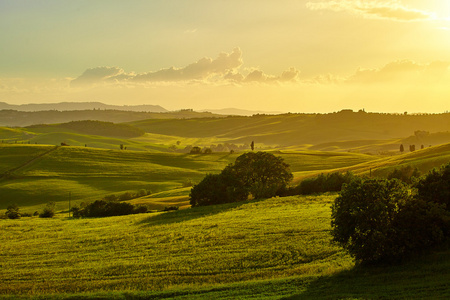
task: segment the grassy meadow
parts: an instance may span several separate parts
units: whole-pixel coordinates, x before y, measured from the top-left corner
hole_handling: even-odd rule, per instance
[[[330,206],[336,195],[279,198],[188,209],[165,213],[157,213],[93,219],[69,219],[61,215],[54,219],[24,218],[17,220],[0,220],[1,258],[0,298],[75,299],[234,299],[279,299],[285,297],[292,299],[312,299],[348,298],[355,299],[382,298],[445,298],[450,296],[450,261],[446,250],[437,251],[420,260],[410,261],[402,265],[375,267],[355,267],[353,260],[338,246],[331,243],[330,228]]]
[[[129,123],[145,131],[143,135],[131,137],[115,136],[113,131],[101,137],[63,124],[0,129],[0,214],[11,204],[17,204],[22,212],[31,213],[42,210],[49,201],[55,202],[57,214],[52,220],[26,216],[18,220],[0,219],[0,299],[212,299],[297,299],[450,298],[450,264],[448,247],[402,264],[373,267],[356,266],[353,260],[336,244],[331,243],[330,207],[337,194],[285,197],[205,207],[190,208],[189,201],[190,184],[200,182],[206,174],[219,172],[243,153],[215,152],[208,154],[189,154],[172,151],[190,145],[206,146],[228,142],[245,143],[256,142],[256,151],[263,149],[283,158],[290,166],[296,185],[304,178],[328,172],[340,171],[383,178],[395,168],[411,165],[423,173],[450,161],[450,144],[443,143],[411,152],[398,153],[398,144],[409,140],[394,136],[383,127],[372,133],[373,140],[361,139],[367,132],[366,124],[356,132],[347,132],[363,114],[357,114],[331,131],[315,137],[314,125],[321,131],[330,126],[330,120],[342,116],[335,114],[325,117],[313,115],[258,116],[215,119],[148,120]],[[128,192],[135,193],[143,190],[150,193],[127,202],[148,206],[152,213],[117,217],[74,219],[68,217],[69,200],[74,205]],[[348,140],[320,143],[330,135],[345,132]],[[439,134],[420,141],[446,141],[447,134]],[[167,206],[178,206],[179,211],[161,212]],[[300,130],[311,130],[304,135],[295,136]],[[420,125],[421,116],[410,116]],[[277,145],[282,139],[291,139],[289,143]],[[399,129],[408,131],[407,122]],[[382,117],[371,114],[375,121]],[[62,141],[71,146],[59,146]],[[418,142],[416,136],[409,141]]]
[[[7,158],[0,163],[0,172],[10,174],[0,179],[0,189],[2,193],[0,208],[4,209],[14,202],[30,213],[40,209],[49,201],[56,201],[59,210],[68,209],[69,194],[72,202],[77,203],[100,199],[107,195],[114,194],[118,195],[125,192],[136,192],[143,189],[152,192],[146,198],[137,200],[141,204],[161,201],[160,205],[153,204],[155,208],[163,208],[164,202],[186,206],[189,189],[182,189],[185,182],[199,182],[208,173],[218,173],[227,165],[235,160],[239,153],[190,154],[159,152],[110,150],[85,147],[66,147],[12,144],[1,144],[0,149],[0,156]],[[375,160],[375,156],[353,153],[340,153],[307,151],[305,152],[275,152],[276,155],[282,156],[291,167],[291,171],[298,177],[333,169],[351,166]],[[158,197],[159,192],[169,192],[176,195]],[[156,198],[177,197],[170,199],[158,199]]]

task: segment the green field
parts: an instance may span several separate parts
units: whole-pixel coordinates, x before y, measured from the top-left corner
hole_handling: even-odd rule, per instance
[[[321,144],[294,144],[281,147],[269,147],[280,132],[289,129],[275,117],[265,116],[250,118],[231,118],[232,125],[222,133],[217,132],[227,119],[178,120],[174,123],[158,120],[133,123],[148,133],[131,138],[92,135],[59,125],[24,128],[0,128],[4,140],[0,146],[0,214],[11,204],[17,204],[22,212],[31,213],[42,210],[48,201],[56,202],[56,218],[24,217],[18,220],[0,219],[0,298],[73,299],[282,299],[297,299],[450,298],[450,264],[448,247],[398,265],[371,267],[356,266],[353,260],[336,244],[331,243],[330,228],[330,206],[336,195],[285,197],[197,208],[189,208],[189,183],[199,183],[207,173],[218,173],[243,153],[217,152],[210,154],[191,154],[168,151],[175,144],[179,150],[188,145],[206,145],[253,140],[256,136],[244,136],[259,129],[263,138],[256,146],[283,158],[289,164],[294,176],[293,186],[304,178],[328,172],[340,171],[375,177],[384,177],[395,168],[411,165],[423,173],[450,161],[450,144],[442,144],[411,152],[385,152],[381,155],[365,154],[366,150],[397,148],[402,139],[343,141]],[[143,204],[154,212],[145,214],[95,219],[73,219],[68,217],[69,200],[74,205],[128,192],[135,193],[142,190],[151,191],[148,195],[128,201],[133,204]],[[301,126],[301,120],[315,118],[311,116],[289,116]],[[160,212],[169,205],[183,208],[173,212]],[[446,140],[447,134],[433,135],[436,142]],[[62,141],[71,146],[59,146]],[[122,143],[127,149],[119,150]],[[351,148],[359,151],[343,151]]]
[[[183,187],[186,182],[199,182],[208,173],[218,173],[227,165],[235,160],[239,153],[186,154],[161,152],[109,150],[85,147],[68,147],[10,144],[1,144],[0,149],[0,174],[4,174],[0,180],[0,189],[2,196],[0,203],[0,209],[4,209],[9,205],[15,203],[22,207],[24,211],[32,213],[40,209],[49,201],[57,202],[57,210],[67,210],[69,198],[73,204],[100,199],[111,194],[119,195],[126,192],[151,191],[151,195],[143,198],[135,199],[134,203],[146,204],[156,210],[173,205],[186,207],[189,190]],[[354,153],[311,151],[274,151],[273,153],[284,158],[294,174],[294,185],[303,178],[324,172],[341,171],[351,171],[355,173],[376,176],[385,176],[395,168],[408,164],[416,167],[423,173],[450,161],[450,143],[404,154],[391,156],[378,156]]]
[[[293,299],[327,299],[346,298],[357,299],[380,298],[450,298],[450,251],[441,250],[420,259],[396,266],[370,267],[357,267],[349,256],[339,247],[331,243],[330,228],[330,205],[336,195],[324,196],[279,198],[181,210],[176,212],[136,215],[95,219],[69,219],[61,215],[55,219],[24,218],[17,220],[0,220],[0,237],[2,241],[0,287],[0,297],[15,299],[19,297],[90,299],[212,299],[279,299],[285,297]]]

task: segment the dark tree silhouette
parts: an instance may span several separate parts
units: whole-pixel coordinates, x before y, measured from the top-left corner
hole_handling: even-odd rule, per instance
[[[198,184],[191,189],[190,198],[191,205],[196,206],[207,205],[240,201],[247,199],[250,195],[256,199],[273,197],[280,189],[285,189],[288,183],[292,180],[293,176],[288,166],[281,157],[277,157],[270,153],[264,152],[248,152],[238,157],[234,164],[229,165],[218,175],[209,174]]]

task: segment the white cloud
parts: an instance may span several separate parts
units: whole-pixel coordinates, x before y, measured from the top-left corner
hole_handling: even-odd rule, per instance
[[[81,75],[70,83],[72,87],[83,86],[90,86],[98,84],[118,83],[122,84],[151,83],[158,82],[162,83],[200,81],[201,82],[233,82],[237,83],[254,82],[268,83],[273,82],[286,82],[295,81],[299,73],[297,69],[291,68],[283,72],[280,76],[268,75],[260,70],[253,69],[245,76],[239,72],[239,68],[243,65],[242,52],[239,48],[235,48],[231,53],[220,53],[216,59],[205,57],[197,61],[182,68],[177,68],[173,67],[139,74],[127,73],[122,69],[117,67],[100,67],[88,69]]]
[[[366,18],[387,19],[398,21],[414,21],[435,20],[437,16],[433,13],[408,7],[402,4],[398,1],[377,1],[371,0],[367,1],[353,0],[333,0],[335,1],[309,2],[305,6],[311,10],[329,10],[339,12],[346,12],[362,16]]]

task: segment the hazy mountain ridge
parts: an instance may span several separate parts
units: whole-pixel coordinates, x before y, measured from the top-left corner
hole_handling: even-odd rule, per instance
[[[225,117],[224,115],[217,115],[206,112],[195,112],[191,110],[183,110],[175,112],[146,112],[103,109],[93,109],[89,110],[82,110],[60,111],[56,110],[34,111],[0,110],[0,126],[17,127],[22,127],[40,124],[52,124],[65,123],[75,121],[91,120],[109,122],[120,123],[151,119],[176,119],[181,118],[185,119],[194,118],[209,118],[214,117],[218,118]]]
[[[158,105],[112,105],[106,104],[99,102],[71,102],[49,103],[34,103],[18,105],[14,105],[3,102],[0,102],[0,110],[13,110],[30,112],[37,111],[44,111],[53,110],[62,111],[85,110],[91,110],[95,109],[112,110],[130,111],[141,112],[168,112],[168,110]]]

